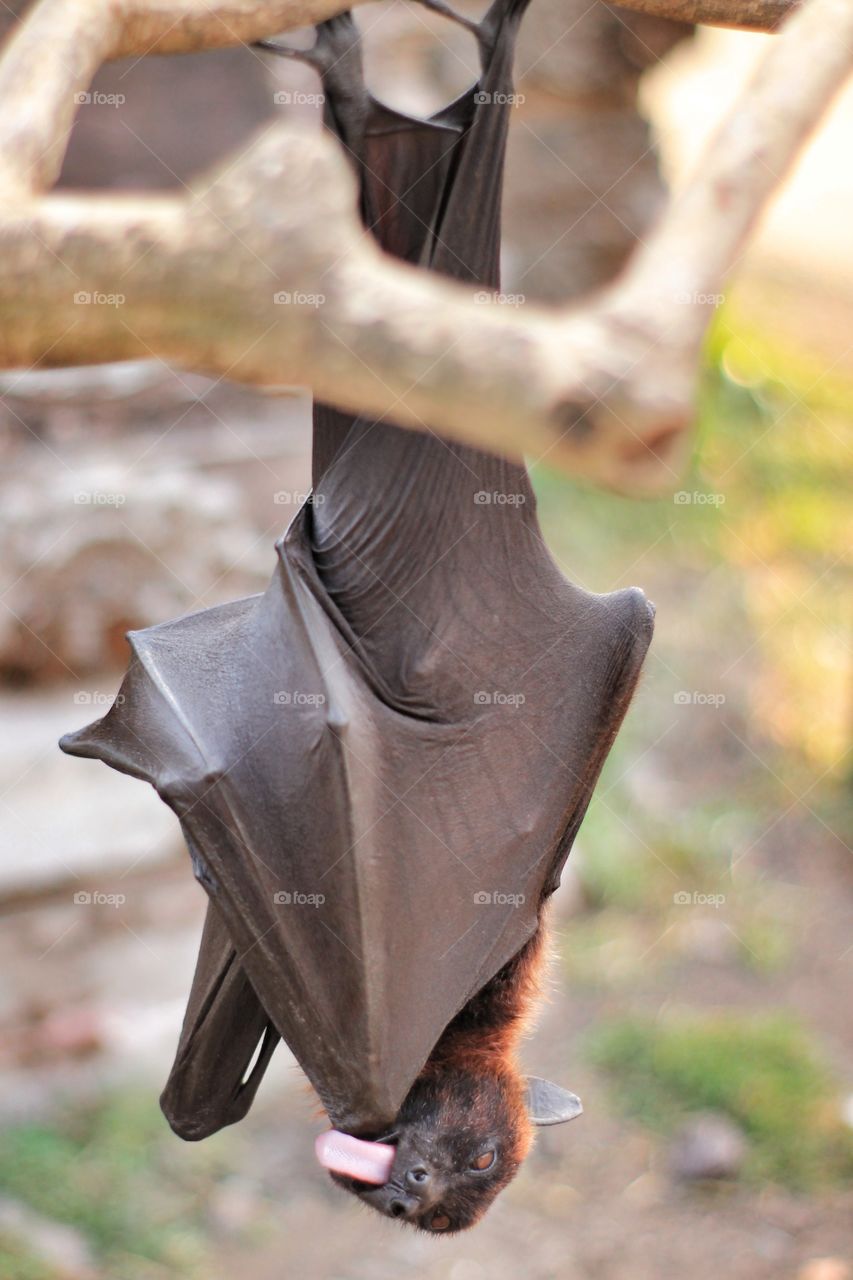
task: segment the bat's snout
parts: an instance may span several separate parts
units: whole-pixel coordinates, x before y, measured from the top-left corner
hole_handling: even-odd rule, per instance
[[[423,1211],[424,1205],[419,1197],[396,1185],[388,1183],[385,1187],[378,1188],[362,1194],[361,1198],[368,1201],[373,1207],[386,1216],[400,1220],[411,1221],[417,1218]]]

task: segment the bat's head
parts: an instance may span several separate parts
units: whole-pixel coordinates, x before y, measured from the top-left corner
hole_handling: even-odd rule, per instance
[[[510,1071],[481,1074],[458,1072],[425,1075],[416,1082],[403,1104],[395,1126],[395,1156],[388,1181],[382,1186],[356,1189],[362,1200],[384,1214],[436,1234],[462,1231],[477,1222],[501,1190],[512,1180],[532,1143],[533,1129],[525,1108],[524,1082]]]
[[[531,1145],[535,1123],[541,1123],[531,1102],[531,1082],[509,1069],[485,1073],[461,1071],[423,1074],[411,1089],[398,1116],[392,1134],[384,1136],[384,1143],[393,1143],[393,1160],[386,1180],[381,1186],[333,1173],[334,1180],[382,1214],[434,1234],[451,1234],[472,1227],[516,1174]],[[574,1095],[558,1091],[571,1101],[572,1114],[577,1114],[580,1105]]]

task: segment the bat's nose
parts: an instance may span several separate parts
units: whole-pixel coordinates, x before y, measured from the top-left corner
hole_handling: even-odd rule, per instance
[[[385,1187],[377,1189],[367,1197],[389,1216],[398,1219],[410,1219],[415,1218],[431,1205],[435,1179],[432,1171],[425,1163],[417,1162],[408,1168],[400,1181],[388,1183]]]
[[[423,1208],[419,1198],[402,1193],[397,1193],[388,1203],[386,1211],[389,1217],[400,1219],[406,1219],[414,1217]]]

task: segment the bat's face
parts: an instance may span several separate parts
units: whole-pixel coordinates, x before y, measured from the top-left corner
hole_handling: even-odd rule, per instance
[[[525,1111],[522,1082],[509,1072],[483,1076],[447,1069],[421,1078],[413,1086],[399,1114],[394,1128],[396,1153],[388,1182],[379,1187],[335,1175],[335,1180],[384,1215],[408,1223],[436,1235],[462,1231],[477,1222],[498,1194],[514,1176],[530,1146],[532,1131]]]

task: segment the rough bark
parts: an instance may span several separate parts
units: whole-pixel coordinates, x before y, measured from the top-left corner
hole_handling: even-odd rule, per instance
[[[39,0],[7,45],[0,67],[0,188],[4,204],[0,225],[0,305],[5,316],[0,364],[49,366],[154,355],[192,368],[264,385],[298,381],[344,409],[390,414],[397,421],[515,457],[524,451],[591,478],[635,492],[674,484],[687,443],[696,365],[709,314],[759,215],[853,62],[853,7],[845,0],[808,0],[770,44],[753,82],[699,164],[693,180],[663,216],[620,280],[582,305],[551,310],[500,306],[383,257],[358,226],[353,179],[335,143],[286,124],[272,126],[241,156],[179,198],[44,196],[61,163],[75,99],[105,58],[166,49],[212,47],[315,19],[341,6],[338,0],[279,4],[93,0]],[[39,68],[40,93],[32,94],[34,68]]]

